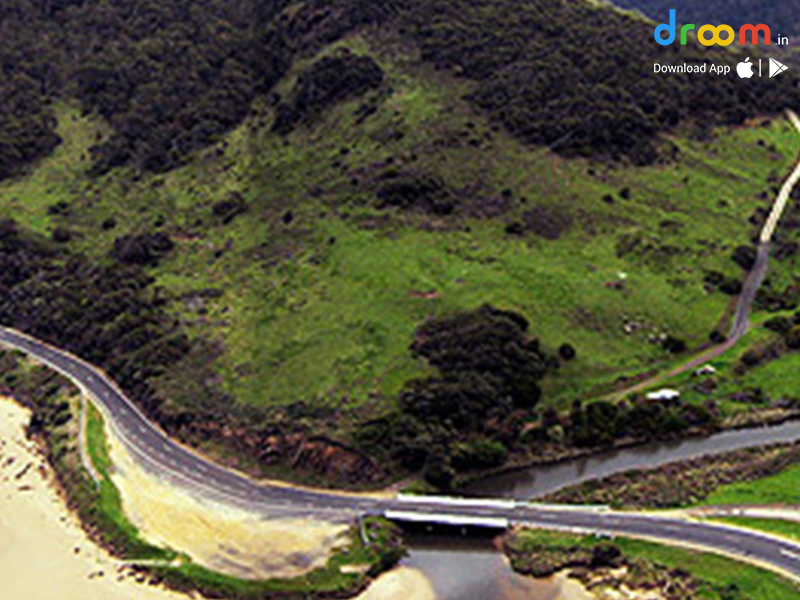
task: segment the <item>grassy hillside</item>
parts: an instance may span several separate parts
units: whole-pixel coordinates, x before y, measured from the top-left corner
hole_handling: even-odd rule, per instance
[[[355,445],[354,432],[364,421],[393,412],[404,383],[431,370],[408,351],[415,330],[424,319],[489,304],[523,313],[548,354],[568,342],[578,353],[543,379],[543,406],[565,407],[608,390],[616,379],[677,360],[661,343],[666,335],[694,349],[707,343],[732,301],[705,281],[710,270],[736,281],[743,272],[730,258],[735,248],[751,242],[753,213],[769,206],[773,189],[800,149],[796,135],[784,120],[749,114],[763,90],[745,94],[720,87],[727,101],[713,132],[696,126],[703,113],[681,94],[664,96],[666,104],[681,103],[682,117],[656,111],[645,118],[653,129],[640,141],[656,153],[651,165],[634,167],[636,156],[587,152],[604,146],[612,122],[569,122],[591,133],[569,152],[544,147],[556,140],[516,127],[527,114],[543,123],[555,117],[536,111],[529,89],[511,102],[520,112],[508,112],[481,95],[489,82],[499,94],[514,91],[521,63],[508,54],[502,81],[476,68],[502,30],[495,19],[475,53],[468,52],[470,36],[460,36],[456,55],[442,55],[457,5],[442,5],[435,21],[414,21],[402,6],[396,13],[372,15],[369,3],[352,2],[349,11],[315,21],[316,3],[299,4],[282,22],[293,34],[292,61],[278,68],[270,93],[248,88],[249,108],[196,143],[157,168],[148,168],[148,140],[136,136],[136,158],[98,171],[97,158],[131,130],[135,112],[105,114],[65,95],[52,105],[61,145],[17,176],[0,182],[0,217],[15,219],[26,234],[39,235],[56,254],[60,282],[42,292],[32,276],[7,294],[9,316],[52,314],[54,322],[85,314],[89,297],[55,311],[42,309],[58,297],[74,256],[113,272],[118,264],[133,263],[154,279],[137,300],[152,319],[124,340],[132,349],[109,357],[106,346],[90,348],[171,431],[229,460],[244,454],[249,468],[305,467],[335,479],[342,475],[325,457],[325,448]],[[564,24],[572,10],[586,18],[586,34],[601,36],[622,17],[571,2],[553,23]],[[128,329],[124,310],[96,329],[104,344],[116,348],[114,332]],[[789,284],[798,259],[792,255],[774,266],[774,283]],[[341,462],[351,478],[375,463],[357,452]],[[404,20],[412,33],[368,24],[387,18]],[[530,2],[531,27],[553,16]],[[793,91],[779,89],[767,111],[787,104]],[[541,47],[518,39],[529,66]],[[581,75],[588,90],[600,76],[590,69]],[[479,26],[478,12],[463,20],[468,33]],[[336,71],[348,73],[348,85],[337,89]],[[591,113],[590,107],[571,106],[572,118]],[[146,344],[155,322],[159,346]],[[234,442],[218,445],[224,427]],[[570,73],[582,62],[571,54]],[[624,46],[625,61],[636,48]],[[625,87],[624,77],[608,84]]]
[[[700,346],[723,314],[730,298],[706,292],[702,283],[706,269],[737,276],[738,268],[728,258],[735,245],[747,243],[751,232],[747,219],[756,208],[769,205],[757,195],[768,188],[767,177],[785,172],[799,144],[783,121],[720,132],[709,143],[674,139],[683,151],[674,165],[641,169],[619,168],[561,159],[545,151],[524,147],[503,132],[495,130],[424,70],[385,63],[393,91],[369,120],[357,126],[353,114],[361,100],[343,104],[318,123],[281,138],[259,127],[255,116],[215,149],[198,156],[192,165],[161,176],[135,176],[125,170],[95,181],[81,174],[81,146],[93,124],[64,108],[60,122],[65,144],[29,177],[3,183],[3,213],[44,234],[63,224],[75,234],[70,246],[103,260],[121,233],[153,228],[156,222],[177,240],[177,249],[152,272],[175,300],[170,306],[194,334],[221,340],[226,350],[220,362],[226,388],[244,402],[285,404],[310,398],[365,403],[372,393],[391,397],[403,381],[420,370],[407,351],[414,327],[428,315],[476,306],[485,301],[519,310],[531,318],[534,332],[551,348],[568,341],[578,348],[578,359],[551,381],[553,401],[669,356],[646,336],[666,331]],[[351,178],[369,182],[391,170],[435,175],[464,198],[455,214],[446,218],[417,211],[378,210],[368,185],[351,186]],[[211,206],[234,192],[244,195],[251,209],[227,225],[214,218]],[[47,214],[61,200],[71,205],[66,214]],[[379,136],[402,131],[402,140],[386,143]],[[643,329],[628,336],[623,325],[636,321]],[[462,141],[468,135],[485,139],[480,148]],[[523,224],[519,236],[505,233],[509,224]],[[197,298],[210,288],[223,293],[219,298]],[[118,225],[103,232],[102,223],[112,217]],[[368,42],[357,38],[350,45],[364,48]],[[627,187],[630,199],[619,195]]]

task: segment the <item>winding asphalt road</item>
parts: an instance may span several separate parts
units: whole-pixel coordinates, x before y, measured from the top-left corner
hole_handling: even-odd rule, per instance
[[[206,499],[236,506],[261,514],[268,518],[285,516],[317,518],[334,521],[350,521],[365,514],[382,514],[395,520],[504,527],[515,524],[582,533],[628,536],[691,546],[755,562],[792,578],[800,583],[800,544],[756,532],[703,522],[636,513],[610,511],[602,507],[572,507],[515,501],[403,496],[384,497],[302,489],[276,483],[257,482],[234,471],[221,467],[170,439],[162,430],[150,422],[103,372],[73,355],[12,329],[0,327],[0,345],[23,353],[45,364],[72,380],[101,411],[117,438],[146,470]]]
[[[638,513],[616,512],[596,507],[551,506],[510,500],[491,500],[401,496],[390,498],[305,489],[269,482],[258,482],[212,462],[172,440],[144,416],[107,375],[97,368],[73,355],[13,329],[0,327],[0,346],[19,351],[49,366],[74,382],[101,411],[116,437],[145,469],[203,498],[244,508],[268,517],[307,516],[334,521],[349,521],[366,514],[382,514],[397,520],[505,527],[514,524],[584,533],[629,536],[695,547],[758,563],[800,582],[800,544],[757,532],[703,522]],[[766,272],[771,231],[762,239],[757,260],[739,301],[731,335],[731,339],[739,339],[747,329],[749,309]],[[786,199],[800,177],[799,164],[784,187]],[[773,229],[786,200],[780,207],[778,202],[769,221]],[[800,121],[792,114],[793,122],[800,132]]]
[[[653,376],[624,389],[615,391],[607,396],[611,398],[622,398],[632,393],[636,393],[655,386],[668,379],[697,368],[720,356],[736,345],[746,335],[750,321],[750,312],[758,291],[766,276],[769,265],[770,245],[777,226],[795,187],[800,181],[800,161],[798,161],[793,170],[782,186],[760,233],[756,259],[742,286],[742,291],[738,297],[729,335],[723,343],[716,345],[665,373]],[[795,112],[788,110],[787,114],[796,131],[800,134],[800,119]]]

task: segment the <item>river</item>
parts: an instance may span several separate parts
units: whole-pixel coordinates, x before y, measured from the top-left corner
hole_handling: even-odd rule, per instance
[[[779,426],[722,432],[709,437],[648,444],[604,453],[551,465],[535,467],[492,477],[471,484],[465,491],[467,495],[523,499],[535,498],[574,484],[634,469],[655,467],[671,462],[771,443],[788,442],[800,439],[800,421],[792,421]],[[417,533],[409,536],[410,554],[402,564],[421,570],[430,580],[440,600],[555,600],[575,597],[575,590],[563,589],[563,582],[527,580],[513,573],[488,539],[430,536]]]
[[[422,571],[430,581],[439,600],[582,600],[587,597],[581,585],[561,577],[544,580],[539,580],[519,575],[512,571],[501,553],[495,549],[491,539],[473,535],[466,537],[411,534],[406,537],[412,550],[404,565]]]
[[[53,585],[66,592],[64,598],[158,598],[175,597],[137,584],[130,578],[120,586],[114,578],[87,579],[87,573],[100,569],[111,572],[115,568],[108,557],[98,561],[95,555],[100,553],[74,524],[64,530],[67,518],[60,500],[34,468],[21,480],[14,476],[29,462],[36,462],[35,445],[22,439],[22,427],[30,416],[18,405],[10,400],[0,406],[0,424],[6,428],[0,432],[0,461],[8,471],[0,480],[6,488],[0,496],[0,537],[12,539],[13,552],[0,552],[0,575],[14,573],[13,581],[19,588],[10,598],[46,598]],[[418,533],[407,536],[411,552],[402,565],[420,571],[427,577],[439,600],[582,600],[581,588],[562,579],[539,581],[519,576],[511,571],[489,537],[452,535],[445,537]],[[652,467],[673,461],[753,446],[800,439],[800,422],[791,422],[777,427],[724,432],[710,437],[645,445],[601,454],[545,467],[538,467],[486,479],[470,486],[469,493],[483,496],[533,498],[571,484],[635,468]],[[36,576],[20,575],[40,571],[46,562],[49,582],[45,588],[37,584]],[[51,515],[54,506],[59,507],[61,524]],[[40,492],[20,490],[31,486]],[[17,457],[13,465],[9,461],[9,456]],[[80,547],[80,553],[73,552],[74,547]]]

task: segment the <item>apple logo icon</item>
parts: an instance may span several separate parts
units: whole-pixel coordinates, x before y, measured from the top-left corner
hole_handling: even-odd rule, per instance
[[[738,64],[737,67],[737,72],[740,78],[751,78],[753,75],[753,64],[749,62],[750,58],[748,57],[745,61]]]

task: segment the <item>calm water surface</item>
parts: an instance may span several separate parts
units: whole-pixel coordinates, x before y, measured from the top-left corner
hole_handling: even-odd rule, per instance
[[[532,468],[486,479],[470,485],[466,491],[470,495],[524,499],[537,497],[567,486],[633,469],[654,467],[671,462],[763,444],[794,441],[800,438],[800,420],[773,427],[726,432],[709,437],[673,442],[654,443],[633,448],[619,450],[549,466]],[[411,552],[403,564],[423,571],[431,581],[440,600],[555,600],[561,595],[557,585],[548,581],[537,581],[514,574],[508,567],[489,539],[473,539],[454,536],[447,537],[412,534],[408,539]]]
[[[793,441],[800,438],[800,420],[777,426],[725,432],[704,438],[697,438],[680,441],[654,443],[600,454],[553,465],[531,468],[486,479],[470,485],[466,491],[469,495],[523,499],[533,498],[553,492],[564,487],[634,469],[650,468],[677,461],[764,444]]]
[[[538,580],[518,575],[509,568],[501,553],[494,548],[491,539],[460,538],[456,536],[435,536],[409,535],[407,539],[412,549],[410,556],[404,561],[405,565],[423,571],[431,582],[439,600],[559,600],[563,598],[559,582],[550,580]]]

